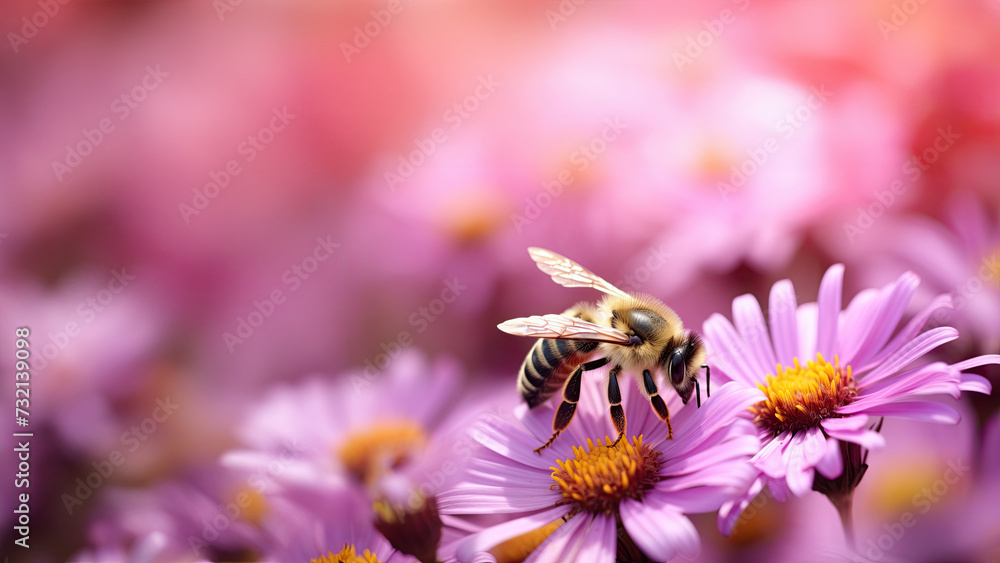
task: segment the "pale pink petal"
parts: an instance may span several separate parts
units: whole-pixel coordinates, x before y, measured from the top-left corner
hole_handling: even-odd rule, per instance
[[[622,501],[619,508],[623,525],[637,546],[650,558],[657,561],[665,561],[677,555],[689,558],[695,558],[700,552],[700,540],[698,534],[690,520],[660,497],[649,495],[643,503],[629,498]]]
[[[838,325],[841,312],[842,284],[844,268],[843,264],[835,264],[828,269],[821,282],[817,301],[818,307],[818,314],[816,352],[831,360],[837,349],[838,335]]]
[[[799,351],[798,336],[798,326],[796,316],[797,303],[792,282],[786,279],[776,282],[772,287],[769,297],[768,314],[774,347],[776,362],[783,364],[791,364]]]
[[[754,372],[766,374],[774,372],[777,363],[771,343],[771,339],[758,301],[751,295],[743,295],[733,300],[733,317],[735,326],[747,348],[744,358]]]

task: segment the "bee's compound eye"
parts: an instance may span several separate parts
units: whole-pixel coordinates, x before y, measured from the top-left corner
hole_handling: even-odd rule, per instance
[[[684,360],[684,354],[680,349],[671,354],[669,362],[669,372],[672,384],[676,387],[683,384],[686,374],[686,364]]]

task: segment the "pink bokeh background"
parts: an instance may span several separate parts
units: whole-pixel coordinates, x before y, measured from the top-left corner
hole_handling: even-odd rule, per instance
[[[1000,350],[1000,3],[990,2],[716,0],[692,5],[675,2],[204,2],[15,0],[0,5],[0,235],[0,396],[6,413],[13,402],[14,327],[30,327],[32,349],[32,549],[15,552],[11,529],[14,488],[3,486],[3,554],[35,561],[57,561],[119,541],[119,535],[94,533],[97,514],[123,490],[152,490],[210,466],[240,441],[243,422],[274,388],[320,377],[339,382],[358,370],[387,371],[401,350],[457,362],[463,374],[457,393],[466,400],[488,389],[516,399],[514,381],[529,342],[502,334],[494,325],[512,317],[558,312],[594,294],[558,287],[537,271],[524,249],[540,245],[572,258],[627,290],[650,293],[670,304],[694,330],[744,292],[764,298],[772,282],[789,277],[800,288],[814,288],[830,263],[846,263],[845,295],[884,284],[909,268],[922,277],[923,303],[946,291],[965,299],[940,322],[959,328],[963,337],[944,352],[952,359]],[[934,543],[943,556],[985,561],[1000,556],[1000,522],[982,496],[1000,500],[995,480],[997,400],[963,397],[959,427],[887,423],[890,448],[872,454],[872,472],[859,490],[859,544],[878,537],[924,483],[919,475],[890,487],[892,472],[919,466],[932,483],[955,456],[973,464],[969,477],[891,550],[904,559]],[[767,506],[733,539],[719,536],[710,517],[698,522],[708,560],[795,559],[838,544],[840,531],[832,508],[812,500]],[[68,515],[61,497],[167,395],[180,406],[79,509]],[[956,514],[975,522],[975,532],[957,534],[930,525]],[[15,467],[4,454],[4,481]]]

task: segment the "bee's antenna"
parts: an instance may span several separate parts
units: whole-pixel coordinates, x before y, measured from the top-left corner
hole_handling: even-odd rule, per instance
[[[695,379],[695,384],[697,400],[697,407],[699,408],[701,407],[700,386],[697,379]]]
[[[706,371],[706,398],[710,397],[710,366],[707,364],[702,364]]]

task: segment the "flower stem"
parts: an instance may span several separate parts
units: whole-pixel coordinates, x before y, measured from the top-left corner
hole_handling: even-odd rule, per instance
[[[828,495],[828,497],[837,510],[841,520],[847,545],[852,551],[856,549],[852,506],[853,504],[853,491],[846,493]]]

